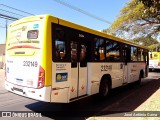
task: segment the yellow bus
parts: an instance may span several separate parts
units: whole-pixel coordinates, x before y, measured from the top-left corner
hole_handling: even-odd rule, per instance
[[[160,52],[149,52],[149,69],[150,71],[154,70],[158,69],[156,70],[160,69]]]
[[[122,39],[118,38],[72,23],[50,15],[39,15],[35,16],[27,17],[16,21],[9,25],[6,47],[6,75],[5,88],[9,91],[23,96],[42,101],[51,102],[68,103],[91,95],[98,94],[102,97],[106,97],[111,89],[134,82],[140,83],[142,78],[146,77],[148,74],[148,50],[147,48]]]

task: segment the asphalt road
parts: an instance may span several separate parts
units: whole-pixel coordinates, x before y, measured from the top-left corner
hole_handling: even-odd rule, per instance
[[[137,86],[134,84],[130,84],[132,85],[125,86],[112,90],[110,95],[107,99],[103,100],[98,99],[96,96],[91,96],[84,99],[80,100],[67,104],[54,103],[50,103],[42,102],[23,97],[17,95],[4,90],[3,85],[1,85],[0,92],[0,110],[3,111],[27,111],[40,112],[43,117],[44,118],[37,118],[40,119],[44,119],[48,120],[57,119],[79,119],[86,119],[93,116],[100,116],[113,114],[118,113],[133,111],[134,110],[139,106],[155,92],[160,86],[160,72],[153,72],[149,74],[149,78],[142,80],[142,82],[141,86]],[[2,76],[4,77],[3,73],[0,69],[0,81],[1,79],[0,84],[2,84],[4,80],[4,78],[2,81]],[[38,119],[36,118],[28,118],[31,119]],[[20,119],[22,118],[17,118]]]

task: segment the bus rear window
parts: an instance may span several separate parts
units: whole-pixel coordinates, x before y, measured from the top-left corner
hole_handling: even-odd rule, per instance
[[[29,39],[37,39],[38,37],[38,30],[30,30],[29,32],[28,30],[27,37]]]

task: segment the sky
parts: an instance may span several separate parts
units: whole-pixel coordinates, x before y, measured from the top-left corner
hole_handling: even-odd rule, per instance
[[[119,14],[121,9],[126,5],[126,3],[130,1],[131,0],[120,0],[116,1],[112,0],[61,0],[68,4],[80,9],[100,18],[104,19],[110,23],[103,22],[94,18],[90,17],[86,15],[76,11],[61,4],[57,2],[55,1],[57,0],[0,0],[0,14],[5,12],[1,11],[7,8],[1,5],[2,4],[27,12],[28,12],[35,15],[46,14],[50,14],[52,15],[80,25],[88,27],[92,29],[98,30],[102,30],[108,28],[116,19]],[[5,42],[6,36],[5,27],[5,20],[1,18],[0,19],[0,44],[6,43]],[[14,14],[15,12],[15,11],[11,9],[6,9],[13,12]],[[13,21],[8,21],[8,25],[9,24]],[[23,15],[25,15],[22,13],[18,13]]]

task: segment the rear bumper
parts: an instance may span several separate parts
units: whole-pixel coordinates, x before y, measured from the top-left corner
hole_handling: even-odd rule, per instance
[[[150,64],[149,69],[160,69],[160,66],[155,65],[151,65]]]
[[[7,81],[5,81],[5,89],[16,94],[26,97],[31,98],[37,100],[48,102],[50,102],[51,98],[50,99],[51,93],[51,86],[46,86],[42,88],[38,88],[40,89],[25,87],[16,85]]]

